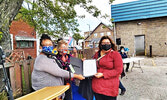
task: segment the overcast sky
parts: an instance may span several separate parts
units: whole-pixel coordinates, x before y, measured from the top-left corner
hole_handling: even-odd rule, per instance
[[[94,5],[102,11],[102,14],[106,14],[105,13],[109,15],[110,17],[110,18],[105,19],[97,18],[93,17],[84,10],[78,7],[76,7],[77,13],[79,15],[85,14],[87,16],[83,19],[79,19],[78,22],[79,20],[79,26],[80,24],[79,29],[80,29],[82,34],[84,33],[82,32],[89,31],[89,24],[90,26],[90,30],[92,30],[101,22],[102,22],[107,25],[112,24],[107,21],[111,18],[111,4],[110,6],[108,2],[110,0],[93,0],[93,3],[92,4]],[[138,0],[116,0],[112,3],[114,4],[118,4],[127,2],[136,1]]]

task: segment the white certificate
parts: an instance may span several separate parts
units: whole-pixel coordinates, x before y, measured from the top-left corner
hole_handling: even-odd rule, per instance
[[[82,61],[83,60],[74,57],[70,57],[70,64],[72,65],[74,69],[73,68],[74,71],[73,72],[77,73],[75,74],[80,74],[84,76],[85,77],[87,77],[94,76],[97,72],[96,60],[94,59],[90,59]]]
[[[83,76],[87,77],[92,76],[94,76],[97,72],[96,60],[94,59],[90,59],[88,60],[84,60],[83,63]]]

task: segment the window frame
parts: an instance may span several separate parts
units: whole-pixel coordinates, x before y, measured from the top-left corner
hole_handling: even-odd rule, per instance
[[[94,33],[94,37],[97,37],[97,33]]]
[[[27,49],[32,48],[30,49],[35,48],[34,41],[16,41],[16,48],[19,49],[25,49],[23,48]],[[28,42],[28,47],[21,47],[21,43],[23,43],[24,42]],[[30,48],[30,46],[31,46],[31,47]]]
[[[108,37],[110,34],[111,36],[111,32],[107,32]]]
[[[101,36],[105,36],[104,35],[103,31],[102,33],[100,33]]]

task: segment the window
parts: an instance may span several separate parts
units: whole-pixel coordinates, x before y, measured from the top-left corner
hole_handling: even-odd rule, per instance
[[[17,48],[34,48],[34,42],[32,41],[17,41],[16,44]]]
[[[94,33],[94,37],[97,37],[97,33]]]
[[[107,35],[111,35],[111,33],[109,32],[107,32]]]
[[[103,35],[104,37],[104,33],[100,33],[102,37]]]

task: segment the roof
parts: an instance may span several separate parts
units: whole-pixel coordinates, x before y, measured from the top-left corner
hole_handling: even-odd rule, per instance
[[[91,43],[99,43],[99,42],[101,38],[95,38],[91,40]]]
[[[101,25],[103,25],[107,28],[112,31],[112,29],[108,27],[108,26],[101,22],[89,35],[83,40],[85,40],[89,38],[89,36],[91,36],[97,28]]]
[[[111,5],[111,16],[114,20],[113,22],[129,21],[132,20],[146,19],[151,18],[162,17],[167,16],[167,0],[139,0],[137,1],[136,1],[125,3],[113,5]]]
[[[16,41],[35,41],[37,40],[33,37],[20,36],[15,36]]]

